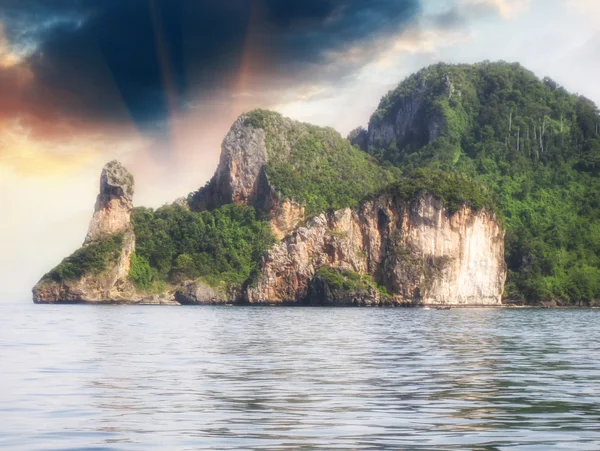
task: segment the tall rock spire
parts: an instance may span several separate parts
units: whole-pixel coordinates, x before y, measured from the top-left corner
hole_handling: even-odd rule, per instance
[[[120,162],[113,160],[105,165],[102,171],[100,179],[100,191],[96,201],[94,214],[89,226],[84,245],[97,240],[107,235],[127,231],[131,226],[130,222],[131,212],[133,207],[134,179],[132,175],[122,166]]]
[[[140,297],[128,279],[131,256],[135,249],[135,236],[130,219],[133,206],[134,181],[132,175],[117,161],[110,161],[102,170],[100,181],[100,192],[97,198],[94,212],[83,247],[65,259],[55,268],[43,277],[33,289],[33,299],[36,303],[79,302],[101,303],[106,302],[138,302]]]

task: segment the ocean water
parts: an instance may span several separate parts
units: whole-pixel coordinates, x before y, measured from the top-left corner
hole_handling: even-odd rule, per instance
[[[600,310],[535,310],[457,309],[442,311],[418,309],[110,306],[38,306],[26,303],[0,304],[0,450],[332,450],[336,449],[495,450],[600,450]]]

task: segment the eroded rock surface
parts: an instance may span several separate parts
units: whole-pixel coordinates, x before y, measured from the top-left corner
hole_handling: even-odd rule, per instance
[[[194,196],[191,207],[197,211],[213,208],[233,202],[248,205],[253,203],[257,197],[260,181],[260,176],[268,160],[265,138],[265,130],[257,129],[247,124],[247,117],[243,115],[237,119],[222,142],[220,161],[214,176],[207,185]]]
[[[232,202],[244,205],[249,205],[257,207],[268,215],[274,234],[280,239],[288,235],[299,223],[305,219],[305,211],[304,207],[289,199],[284,199],[273,187],[269,182],[265,167],[268,162],[268,154],[265,131],[260,128],[255,128],[248,124],[248,115],[242,115],[237,119],[224,139],[221,154],[219,165],[214,176],[205,187],[198,191],[191,199],[190,206],[194,211],[200,211],[221,206]],[[279,151],[285,152],[290,144],[283,142]],[[281,136],[285,136],[282,130]]]
[[[476,212],[466,207],[455,213],[450,213],[439,200],[431,196],[424,196],[412,202],[406,202],[388,195],[365,203],[357,210],[345,209],[329,214],[324,213],[308,221],[307,226],[299,228],[289,237],[271,249],[264,258],[258,283],[247,291],[248,300],[253,303],[308,301],[310,284],[319,268],[325,266],[350,270],[362,274],[369,274],[391,294],[396,304],[500,305],[506,274],[504,255],[504,233],[493,214],[485,211]]]
[[[175,299],[179,304],[186,305],[209,305],[228,304],[237,302],[240,298],[240,292],[228,292],[225,288],[217,289],[209,286],[199,281],[189,281],[183,283],[179,289],[175,293]]]
[[[117,161],[111,161],[105,165],[102,171],[100,181],[100,191],[96,201],[94,214],[90,223],[85,241],[85,245],[106,235],[124,232],[131,228],[130,219],[133,206],[134,182],[133,176]]]

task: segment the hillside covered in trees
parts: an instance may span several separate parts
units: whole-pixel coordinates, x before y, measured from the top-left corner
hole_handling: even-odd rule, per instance
[[[563,303],[589,302],[600,298],[600,118],[597,106],[590,100],[570,93],[549,78],[540,79],[518,64],[484,62],[473,65],[434,65],[412,75],[384,97],[370,120],[368,131],[359,129],[351,133],[350,140],[377,158],[382,165],[400,168],[405,173],[418,168],[431,168],[464,174],[487,187],[495,199],[506,229],[506,260],[509,271],[504,301],[535,302],[545,300],[556,300]]]

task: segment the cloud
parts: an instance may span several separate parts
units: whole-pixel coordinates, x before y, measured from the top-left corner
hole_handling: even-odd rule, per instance
[[[0,22],[0,70],[4,69],[8,69],[20,63],[21,59],[19,55],[15,54],[11,48],[8,40],[6,37],[4,30],[4,25]]]
[[[466,29],[472,24],[487,19],[496,19],[500,17],[505,20],[514,19],[521,14],[527,11],[531,4],[531,0],[455,0],[448,7],[427,16],[424,21],[430,27],[438,29]]]
[[[144,131],[154,130],[163,134],[168,131],[168,120],[174,112],[183,112],[188,104],[201,102],[210,91],[237,88],[242,76],[246,77],[245,89],[283,88],[306,77],[308,69],[312,78],[339,76],[340,71],[325,73],[313,69],[324,62],[328,54],[380,35],[396,34],[415,18],[419,10],[419,0],[285,0],[233,0],[229,1],[155,0],[102,1],[92,0],[3,0],[5,8],[0,17],[5,26],[5,35],[12,49],[0,61],[9,60],[11,55],[22,54],[35,82],[27,103],[51,103],[60,98],[60,105],[53,105],[62,118],[76,117],[107,123],[119,123],[129,117]]]
[[[600,24],[600,2],[597,0],[563,0],[566,8],[582,15],[585,20],[590,21],[596,24]]]
[[[45,139],[35,136],[30,128],[17,119],[11,122],[6,122],[0,126],[0,167],[12,170],[16,173],[26,177],[43,175],[44,176],[62,177],[78,171],[82,168],[104,160],[110,155],[116,158],[126,158],[138,151],[142,151],[148,147],[148,141],[141,136],[129,133],[128,134],[71,132],[60,138],[49,138]]]
[[[488,8],[496,12],[502,17],[506,19],[510,19],[523,12],[530,6],[531,0],[465,0],[464,3],[467,8]]]

